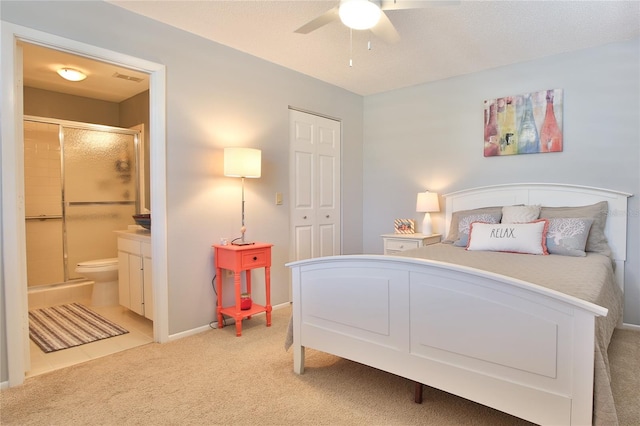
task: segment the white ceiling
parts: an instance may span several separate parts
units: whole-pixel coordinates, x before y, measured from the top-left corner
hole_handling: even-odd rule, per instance
[[[454,1],[422,0],[429,6],[421,9],[386,11],[387,15],[396,28],[401,38],[397,44],[387,44],[378,39],[369,31],[354,31],[352,51],[350,47],[350,30],[337,21],[305,35],[293,31],[338,4],[338,0],[247,0],[219,1],[166,0],[126,1],[108,1],[118,6],[275,63],[361,95],[368,95],[589,47],[640,37],[640,1]],[[25,85],[116,102],[132,96],[148,88],[148,75],[28,44],[25,48],[24,72]],[[67,83],[52,71],[59,65],[73,66],[87,72],[90,77],[79,83]],[[115,72],[144,78],[142,84],[112,77]],[[366,49],[370,39],[373,49]],[[348,66],[351,57],[354,66]]]
[[[352,55],[349,47],[350,30],[339,22],[334,22],[306,35],[295,33],[296,29],[338,4],[338,0],[312,1],[308,0],[286,1],[260,0],[211,1],[167,0],[129,1],[109,0],[113,4],[335,85],[361,95],[368,95],[575,50],[633,38],[640,36],[640,1],[475,1],[445,2],[422,0],[431,6],[421,9],[387,11],[387,15],[395,26],[401,38],[398,43],[389,45],[375,38],[370,31],[354,31]],[[369,38],[373,46],[372,50],[366,50]],[[354,65],[349,67],[350,54]]]

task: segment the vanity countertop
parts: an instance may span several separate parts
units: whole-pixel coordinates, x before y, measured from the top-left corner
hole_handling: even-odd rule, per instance
[[[145,242],[150,242],[151,238],[151,232],[141,227],[137,227],[139,228],[134,228],[125,230],[115,231],[115,232],[119,238],[123,238]]]

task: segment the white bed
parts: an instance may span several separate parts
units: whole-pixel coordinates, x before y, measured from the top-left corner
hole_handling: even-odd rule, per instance
[[[348,255],[312,259],[288,263],[292,271],[294,372],[304,373],[304,352],[307,347],[336,355],[449,392],[539,424],[610,424],[617,422],[612,401],[596,399],[594,417],[594,359],[602,364],[596,343],[596,318],[606,319],[608,309],[573,296],[501,274],[444,262],[409,257],[370,255]],[[514,205],[581,206],[607,201],[608,212],[605,230],[615,266],[615,285],[623,289],[624,263],[626,258],[627,200],[629,193],[563,184],[511,184],[465,190],[446,195],[446,227],[448,231],[453,212],[481,207]],[[598,384],[610,392],[609,383],[600,376]],[[605,345],[604,364],[608,368]]]

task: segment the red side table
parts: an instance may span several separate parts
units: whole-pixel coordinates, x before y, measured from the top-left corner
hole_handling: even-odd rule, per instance
[[[271,314],[272,308],[270,298],[270,282],[271,250],[272,244],[266,243],[257,243],[249,245],[213,245],[214,251],[214,263],[216,270],[217,278],[216,282],[218,327],[223,328],[223,313],[235,319],[237,337],[242,335],[242,320],[258,313],[266,312],[267,327],[271,325]],[[266,306],[253,303],[250,309],[241,310],[241,272],[245,270],[247,293],[251,294],[251,269],[265,267]],[[222,307],[222,269],[234,271],[235,305],[226,307]]]

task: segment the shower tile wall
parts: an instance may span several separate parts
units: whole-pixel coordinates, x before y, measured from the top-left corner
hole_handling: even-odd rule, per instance
[[[25,214],[27,218],[40,216],[49,217],[62,216],[61,195],[61,167],[59,137],[59,126],[56,124],[24,121],[25,195]],[[62,218],[43,220],[26,220],[27,265],[28,286],[64,282],[62,238]]]

